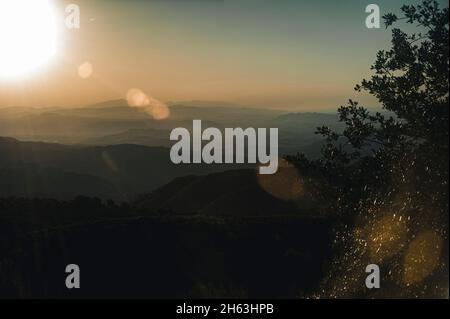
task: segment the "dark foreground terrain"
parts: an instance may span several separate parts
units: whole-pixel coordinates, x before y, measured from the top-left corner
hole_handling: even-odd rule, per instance
[[[84,198],[68,202],[58,202],[40,203],[32,206],[28,200],[11,199],[1,201],[3,212],[0,222],[0,297],[141,297],[154,298],[177,297],[300,297],[317,288],[331,254],[330,246],[329,225],[321,219],[302,218],[297,216],[222,218],[191,216],[155,216],[137,217],[147,212],[137,210],[127,205],[117,206],[111,203],[103,204],[97,200]],[[65,285],[65,266],[73,263],[79,265],[81,270],[81,289],[68,290]],[[9,217],[5,213],[5,205],[35,216],[36,222],[28,215]],[[74,218],[74,211],[82,212]]]

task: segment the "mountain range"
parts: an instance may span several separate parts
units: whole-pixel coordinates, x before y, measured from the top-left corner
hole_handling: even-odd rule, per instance
[[[158,147],[151,147],[129,144],[102,146],[72,146],[39,142],[23,142],[10,138],[0,138],[0,195],[5,196],[46,197],[64,199],[72,198],[77,195],[82,195],[98,197],[106,199],[127,200],[141,193],[147,193],[169,182],[177,177],[195,174],[200,175],[236,168],[250,167],[244,164],[219,164],[205,165],[201,164],[175,165],[170,160],[168,148]]]
[[[84,107],[68,108],[55,107],[39,108],[14,107],[0,108],[0,136],[6,136],[25,141],[33,141],[77,145],[97,145],[101,146],[123,144],[133,144],[166,147],[170,146],[169,135],[172,129],[178,127],[192,128],[192,119],[201,119],[204,127],[216,127],[220,129],[227,127],[275,127],[279,129],[279,145],[281,154],[292,154],[300,151],[309,152],[311,156],[317,156],[317,150],[321,148],[316,144],[321,141],[320,137],[314,134],[317,126],[326,125],[336,129],[341,128],[336,115],[323,113],[290,113],[278,110],[273,110],[215,105],[208,107],[198,102],[200,106],[177,104],[170,105],[170,117],[165,120],[155,120],[146,113],[136,108],[129,108],[125,100],[112,100]]]

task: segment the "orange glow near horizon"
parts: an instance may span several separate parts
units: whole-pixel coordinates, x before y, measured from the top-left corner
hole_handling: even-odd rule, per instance
[[[151,94],[163,103],[193,101],[223,102],[245,107],[268,108],[298,111],[333,111],[351,98],[370,106],[376,102],[371,96],[354,96],[353,86],[370,72],[369,68],[378,47],[372,38],[369,46],[359,46],[365,50],[349,60],[347,46],[335,41],[340,36],[320,29],[313,33],[297,31],[305,30],[307,14],[303,10],[315,4],[293,5],[296,9],[286,11],[287,16],[278,16],[273,9],[276,4],[261,8],[265,16],[274,17],[269,20],[253,16],[254,10],[243,2],[213,4],[205,6],[192,2],[163,2],[93,1],[79,0],[81,19],[80,29],[68,29],[64,23],[67,16],[63,2],[55,0],[0,0],[0,38],[2,42],[0,53],[0,107],[19,106],[43,107],[54,106],[66,107],[91,105],[99,102],[124,98],[130,88],[136,87]],[[362,41],[366,39],[366,30],[355,29],[356,37]],[[168,117],[165,107],[156,107],[159,118]],[[23,16],[26,11],[33,11],[28,19]],[[29,8],[17,14],[19,6]],[[235,24],[229,25],[230,18],[235,19]],[[243,12],[238,17],[232,12]],[[307,23],[315,24],[320,22],[314,20]],[[345,28],[341,33],[348,37]],[[331,56],[329,46],[333,48]]]

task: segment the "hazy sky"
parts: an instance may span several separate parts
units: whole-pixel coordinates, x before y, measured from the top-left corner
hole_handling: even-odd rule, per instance
[[[334,109],[351,97],[373,106],[377,103],[373,99],[356,94],[353,90],[355,84],[371,74],[369,68],[378,50],[389,44],[390,32],[383,29],[366,29],[365,24],[365,6],[373,1],[349,0],[343,1],[315,0],[90,0],[65,2],[79,4],[81,11],[81,29],[68,31],[61,23],[59,50],[56,57],[40,72],[20,81],[0,82],[0,105],[31,105],[36,106],[79,105],[124,97],[129,88],[139,88],[155,98],[166,101],[183,100],[219,100],[260,106],[308,110]],[[401,1],[384,0],[376,2],[384,13],[398,10],[401,5],[415,1]],[[86,61],[92,65],[92,76],[83,80],[78,73],[78,67]],[[64,17],[64,2],[51,0],[59,5],[58,12]]]

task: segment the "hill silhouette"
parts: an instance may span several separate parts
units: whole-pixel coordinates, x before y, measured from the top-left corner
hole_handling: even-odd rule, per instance
[[[19,164],[0,168],[0,196],[5,197],[13,196],[29,198],[33,198],[37,197],[44,198],[70,199],[79,196],[88,196],[102,198],[113,198],[117,200],[124,200],[127,198],[120,193],[114,184],[102,178],[93,175],[70,172],[61,169],[48,167],[41,167],[37,165],[29,164]]]
[[[170,160],[168,148],[125,144],[121,145],[101,146],[69,146],[57,144],[34,142],[23,142],[10,138],[0,138],[0,168],[3,175],[9,183],[5,188],[9,195],[23,196],[25,192],[30,197],[51,197],[67,199],[73,194],[85,194],[89,186],[85,182],[90,181],[99,189],[92,194],[105,199],[113,198],[118,200],[131,199],[139,194],[147,193],[169,182],[177,177],[194,174],[205,174],[221,171],[232,168],[246,167],[246,165],[227,165],[223,164],[211,165],[198,164],[186,165],[175,165]],[[56,182],[48,187],[43,187],[41,181],[47,180]]]
[[[233,216],[237,217],[248,216],[296,215],[301,213],[295,203],[279,199],[264,190],[258,182],[257,170],[243,169],[216,173],[203,176],[188,176],[178,178],[148,195],[142,196],[134,203],[137,207],[152,211],[170,212],[170,214],[181,214],[188,215],[197,214],[209,216]]]

